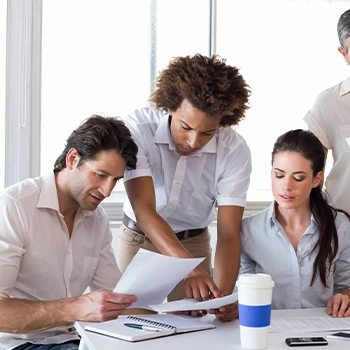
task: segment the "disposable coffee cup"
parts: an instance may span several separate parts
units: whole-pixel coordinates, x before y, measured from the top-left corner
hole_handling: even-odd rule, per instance
[[[270,275],[266,274],[241,274],[236,284],[238,288],[238,305],[240,328],[240,333],[241,347],[247,349],[253,349],[255,350],[268,348],[268,342],[271,314],[272,291],[274,286],[274,283]]]

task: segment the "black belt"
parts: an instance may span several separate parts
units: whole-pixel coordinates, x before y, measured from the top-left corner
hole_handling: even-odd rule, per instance
[[[179,240],[190,237],[193,237],[202,233],[206,232],[208,229],[206,226],[205,228],[195,229],[186,230],[175,233],[176,235]],[[124,214],[122,219],[122,223],[128,228],[142,235],[145,235],[138,227],[135,221],[134,221]]]

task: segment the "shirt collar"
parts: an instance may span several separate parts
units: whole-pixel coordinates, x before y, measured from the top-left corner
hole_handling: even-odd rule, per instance
[[[268,216],[271,228],[272,227],[275,225],[276,225],[276,220],[277,222],[275,214],[275,201],[272,201],[268,209]]]
[[[55,176],[53,171],[48,174],[42,178],[42,185],[40,194],[39,199],[37,204],[37,208],[49,208],[55,210],[59,212],[59,208],[58,199],[55,181]]]
[[[54,172],[53,171],[48,174],[42,177],[42,186],[37,205],[37,208],[46,208],[54,210],[59,212],[59,205],[56,185]],[[92,212],[88,210],[82,210],[79,208],[78,212],[80,211],[86,216],[91,216]]]
[[[268,209],[268,216],[270,224],[271,228],[272,227],[277,224],[275,223],[277,222],[275,210],[275,201],[273,201],[270,205]],[[309,227],[305,233],[315,232],[315,231],[318,226],[316,222],[313,214],[311,214],[311,222]]]
[[[342,96],[348,94],[350,91],[350,77],[349,77],[341,83],[340,90],[340,96]]]
[[[173,140],[169,127],[168,128],[169,122],[169,114],[166,113],[163,118],[161,118],[160,122],[154,136],[154,142],[157,144],[168,144],[170,150],[174,150],[176,149]],[[193,155],[198,155],[200,156],[203,152],[206,153],[216,153],[217,151],[217,145],[216,136],[214,136],[206,145],[195,154]]]

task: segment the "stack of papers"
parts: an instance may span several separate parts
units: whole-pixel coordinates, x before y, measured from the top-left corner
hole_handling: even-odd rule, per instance
[[[350,318],[334,318],[328,315],[323,316],[315,317],[295,317],[279,318],[275,318],[271,320],[270,333],[292,332],[306,333],[311,332],[320,332],[331,331],[350,330]]]

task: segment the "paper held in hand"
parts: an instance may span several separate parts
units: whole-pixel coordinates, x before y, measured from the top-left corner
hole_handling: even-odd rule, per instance
[[[205,301],[197,301],[194,299],[186,299],[164,303],[156,305],[150,305],[150,309],[160,312],[188,311],[189,310],[198,310],[217,309],[223,306],[231,304],[238,300],[238,293],[233,293],[233,294],[220,298],[213,299]]]
[[[132,304],[132,307],[150,309],[149,305],[156,305],[162,303],[175,286],[191,271],[205,259],[203,258],[176,258],[167,256],[142,249],[140,249],[128,266],[122,276],[114,290],[115,293],[134,295],[138,296],[138,301]]]
[[[231,304],[237,300],[237,293],[221,298],[198,302],[194,299],[185,299],[168,303],[163,302],[172,289],[192,270],[205,259],[203,258],[177,258],[171,257],[141,249],[140,249],[128,266],[114,290],[115,293],[137,295],[138,301],[132,304],[131,308],[142,308],[162,312],[215,309],[225,305]]]

